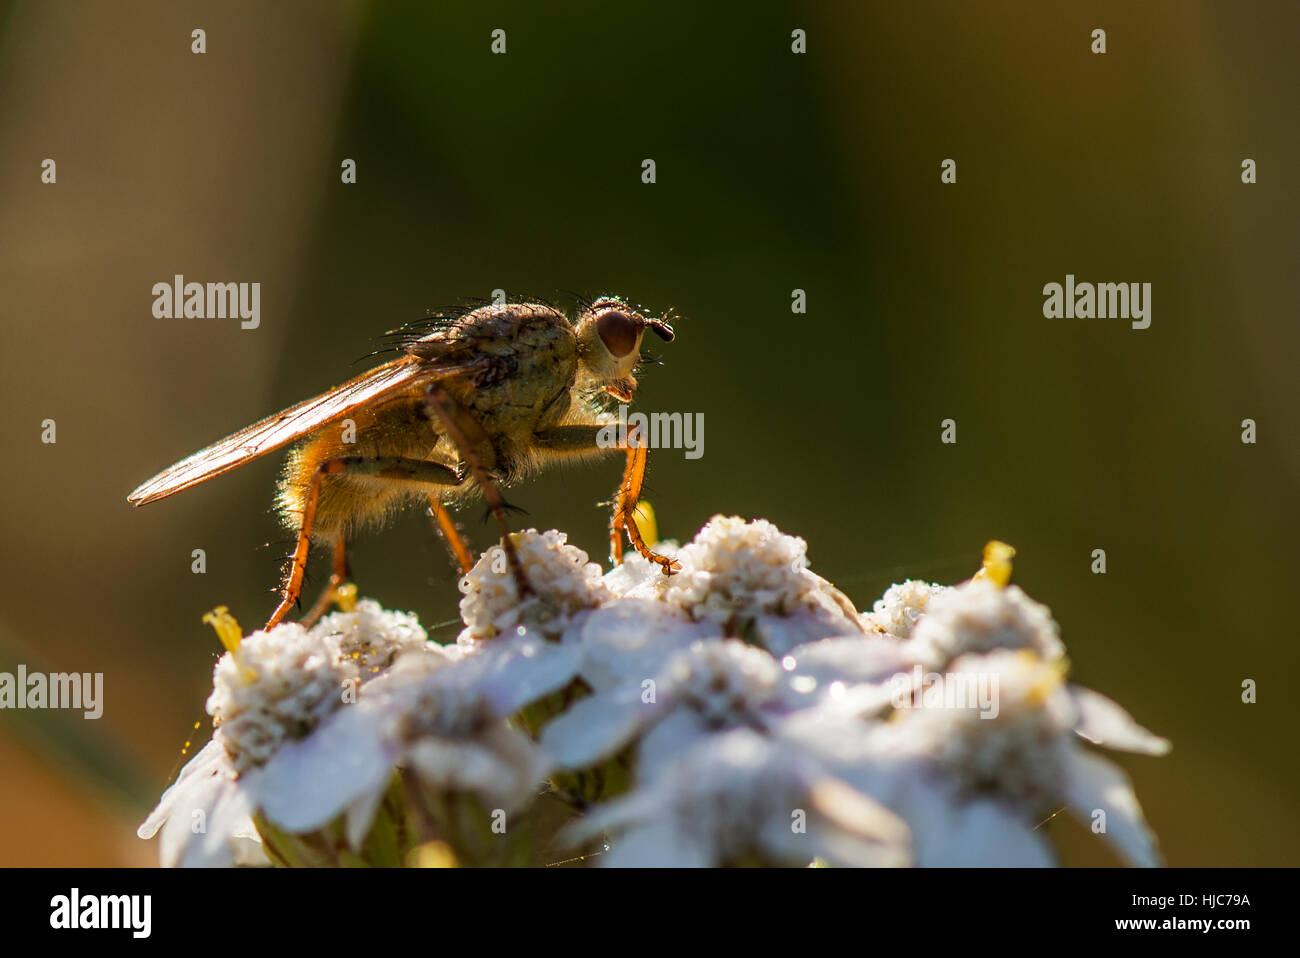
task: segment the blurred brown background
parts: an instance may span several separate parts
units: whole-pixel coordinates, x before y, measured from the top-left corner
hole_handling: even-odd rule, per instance
[[[652,456],[650,488],[665,536],[687,538],[715,511],[765,517],[808,540],[813,565],[866,608],[890,582],[909,576],[954,582],[971,574],[989,537],[1017,545],[1016,579],[1060,619],[1078,680],[1115,698],[1175,745],[1168,759],[1123,759],[1171,865],[1299,864],[1295,621],[1289,606],[1300,571],[1296,425],[1297,5],[1290,3],[789,3],[725,9],[693,4],[255,3],[0,3],[0,428],[7,453],[0,518],[0,669],[105,672],[105,716],[95,723],[54,712],[0,711],[0,864],[150,864],[156,851],[133,832],[171,776],[207,693],[218,644],[200,614],[224,603],[251,629],[268,615],[286,541],[269,513],[277,456],[139,512],[124,503],[134,485],[213,439],[353,375],[380,332],[467,297],[621,293],[654,309],[678,308],[678,339],[643,378],[641,409],[705,413],[705,457]],[[435,625],[456,617],[455,576],[426,518],[416,513],[355,547],[354,570],[364,592]],[[600,560],[616,463],[543,478],[511,493],[535,525],[560,528]],[[1152,282],[1152,325],[1042,318],[1042,286],[1069,273],[1081,280]],[[158,320],[150,287],[179,273],[194,281],[260,281],[262,327],[245,332],[234,320]],[[1111,864],[1108,851],[1062,816],[1050,825],[1072,864]],[[958,445],[939,444],[939,421],[958,421]],[[476,513],[464,517],[476,546],[490,540]],[[1092,549],[1107,549],[1108,575],[1089,573]],[[1259,422],[1258,445],[1240,443],[1241,419]],[[808,315],[790,315],[793,288],[808,291]],[[939,184],[943,158],[957,159],[958,184]],[[1240,183],[1242,158],[1258,161],[1259,184]],[[358,161],[357,185],[338,182],[343,158]],[[492,29],[507,30],[507,55],[489,54]],[[1259,681],[1259,704],[1239,703],[1245,678]],[[807,30],[808,54],[790,53],[791,29]],[[39,182],[43,158],[57,160],[57,185]],[[192,549],[207,550],[207,575],[190,573]],[[43,419],[57,420],[57,445],[39,442]],[[657,160],[658,183],[640,183],[644,157]],[[207,54],[190,53],[192,29],[207,31]],[[1105,56],[1088,50],[1096,27],[1108,31]]]

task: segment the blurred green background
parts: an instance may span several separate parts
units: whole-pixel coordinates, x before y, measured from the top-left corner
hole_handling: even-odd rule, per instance
[[[205,699],[219,645],[200,614],[223,603],[250,629],[270,612],[286,538],[269,512],[278,455],[140,512],[124,502],[137,483],[213,439],[350,377],[382,331],[468,297],[620,293],[655,310],[678,309],[678,338],[643,377],[639,409],[705,414],[705,457],[652,454],[649,484],[664,536],[687,538],[714,512],[766,517],[807,540],[813,565],[865,608],[896,579],[965,579],[992,536],[1017,545],[1016,580],[1057,615],[1080,681],[1114,698],[1175,745],[1167,759],[1122,758],[1171,865],[1298,865],[1294,599],[1300,577],[1297,422],[1297,59],[1300,7],[1293,3],[649,3],[55,3],[0,3],[0,306],[4,509],[0,514],[0,669],[104,671],[105,715],[95,723],[52,712],[0,713],[0,864],[132,864],[156,860],[133,830],[169,780]],[[416,511],[353,549],[361,590],[432,625],[456,618],[456,578],[427,519]],[[511,492],[532,525],[559,528],[600,560],[617,463],[552,474]],[[178,273],[197,281],[260,281],[262,327],[245,332],[232,320],[155,320],[150,287]],[[1152,324],[1043,318],[1041,287],[1069,273],[1081,280],[1152,282]],[[1071,864],[1112,864],[1103,845],[1061,816],[1048,826]],[[491,540],[477,509],[463,517],[479,549]],[[940,444],[940,420],[957,420],[958,444]],[[1242,158],[1257,160],[1259,184],[1240,183]],[[1240,704],[1242,680],[1259,682],[1259,704]],[[357,160],[358,184],[339,183],[342,159]],[[507,30],[507,55],[489,53],[492,29]],[[43,158],[57,159],[57,185],[40,184]],[[1107,550],[1109,574],[1090,574],[1094,548]],[[807,290],[808,314],[791,315],[793,288]],[[792,29],[807,30],[808,54],[791,54]],[[957,184],[940,184],[940,162],[957,160]],[[43,419],[57,420],[57,445],[39,442]],[[191,574],[192,549],[207,550],[207,575]],[[1258,421],[1258,444],[1239,441],[1245,417]],[[207,30],[207,54],[190,53],[192,29]],[[1089,52],[1096,27],[1107,30],[1107,54]],[[640,182],[645,157],[657,161],[657,184]]]

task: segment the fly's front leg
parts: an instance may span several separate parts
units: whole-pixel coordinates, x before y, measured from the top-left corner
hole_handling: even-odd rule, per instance
[[[495,454],[486,434],[478,422],[455,402],[438,383],[434,381],[426,390],[426,402],[429,409],[440,422],[461,458],[469,468],[483,493],[489,509],[497,520],[500,528],[502,545],[520,597],[531,595],[532,591],[510,534],[507,513],[510,507],[487,471],[494,465]]]
[[[647,444],[640,427],[629,428],[626,442],[611,446],[604,446],[599,439],[607,425],[594,424],[552,427],[536,434],[535,439],[539,446],[553,453],[568,453],[585,456],[596,450],[624,450],[626,455],[624,474],[615,497],[611,521],[611,562],[621,563],[623,557],[622,536],[624,532],[635,550],[647,560],[660,566],[662,573],[669,576],[680,570],[680,565],[676,560],[653,552],[645,542],[633,515],[643,486],[647,462]]]
[[[629,541],[639,554],[648,560],[659,565],[664,575],[671,575],[680,570],[680,565],[676,560],[654,553],[644,541],[634,515],[643,485],[647,466],[647,442],[639,426],[629,430],[624,474],[618,492],[611,521],[612,537],[616,539],[619,528],[625,531]],[[620,542],[618,549],[620,563],[622,550]]]
[[[320,486],[326,477],[347,475],[364,476],[395,481],[422,483],[442,487],[454,487],[460,483],[460,477],[451,469],[438,463],[420,460],[388,457],[370,458],[344,457],[324,461],[313,474],[305,501],[296,546],[282,592],[282,599],[265,626],[268,630],[280,622],[299,599],[320,492]],[[346,574],[342,548],[336,547],[335,575],[341,576]]]

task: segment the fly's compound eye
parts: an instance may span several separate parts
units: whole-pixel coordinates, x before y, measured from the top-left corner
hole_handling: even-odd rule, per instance
[[[637,349],[644,323],[639,318],[619,310],[608,310],[600,314],[596,321],[597,332],[605,346],[615,358],[622,359]]]

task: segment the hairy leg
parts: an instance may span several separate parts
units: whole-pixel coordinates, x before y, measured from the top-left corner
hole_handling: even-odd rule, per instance
[[[349,576],[346,554],[346,542],[341,536],[333,545],[332,570],[329,583],[305,616],[299,622],[308,629],[318,621]]]
[[[332,459],[322,463],[313,474],[305,501],[295,549],[282,591],[282,599],[265,626],[268,630],[281,621],[299,599],[322,482],[326,476],[356,475],[398,481],[423,483],[440,487],[454,487],[461,481],[454,471],[438,463],[419,460],[388,457],[369,458],[346,457]],[[336,560],[343,553],[336,551]]]

